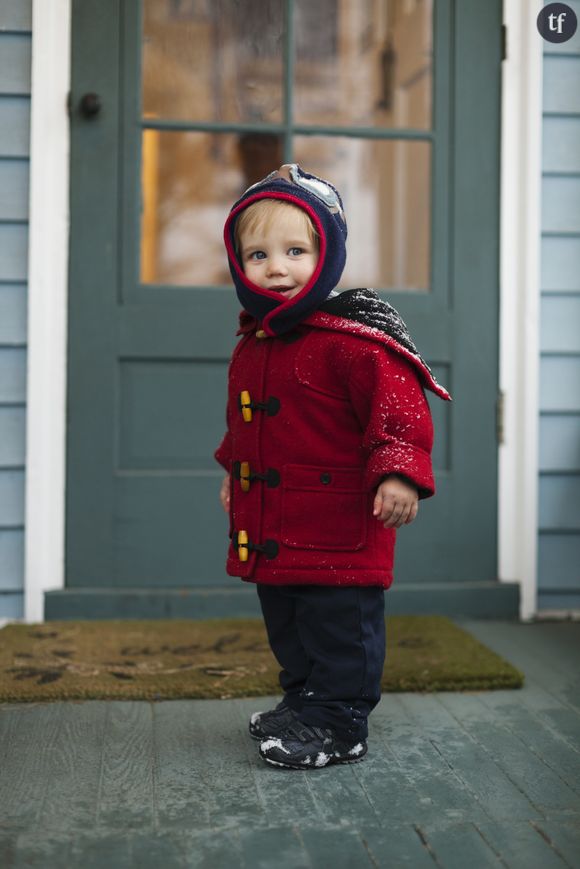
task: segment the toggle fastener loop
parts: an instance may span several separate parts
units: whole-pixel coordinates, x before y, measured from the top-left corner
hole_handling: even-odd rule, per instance
[[[240,486],[243,492],[247,492],[250,490],[251,482],[255,480],[260,480],[266,483],[268,488],[276,488],[280,483],[280,472],[273,468],[268,468],[265,473],[259,473],[251,470],[249,462],[245,461],[242,462],[234,461],[232,470],[234,479],[240,480]]]
[[[241,530],[234,534],[232,541],[234,548],[237,548],[239,560],[243,562],[247,562],[250,551],[262,552],[268,560],[275,558],[278,554],[279,548],[278,542],[268,538],[263,544],[255,544],[248,541],[248,532],[245,530]]]
[[[280,408],[280,401],[277,397],[271,396],[264,402],[252,402],[249,391],[244,389],[239,396],[239,406],[242,412],[242,415],[245,422],[252,422],[252,410],[261,410],[266,412],[268,416],[275,416],[278,412]]]

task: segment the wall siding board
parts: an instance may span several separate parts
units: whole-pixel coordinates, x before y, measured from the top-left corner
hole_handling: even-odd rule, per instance
[[[0,224],[0,281],[8,282],[15,281],[25,281],[27,277],[28,233],[28,227],[24,224],[15,225],[7,224]]]
[[[540,572],[543,578],[542,590],[546,590],[560,588],[576,590],[580,590],[580,534],[539,534],[538,560]]]
[[[0,0],[0,32],[5,31],[15,31],[30,32],[32,25],[32,0]]]
[[[563,291],[580,292],[580,237],[548,237],[544,236],[541,240],[541,287],[543,293],[554,291]]]
[[[23,404],[26,399],[26,349],[20,348],[1,347],[0,352],[0,403]]]
[[[22,619],[24,603],[24,534],[25,460],[26,445],[27,283],[29,183],[32,0],[0,0],[0,593],[0,619]]]
[[[570,175],[565,177],[548,176],[543,178],[542,187],[542,232],[569,233],[580,233],[580,177]]]
[[[580,30],[573,38],[559,45],[544,42],[543,83],[540,341],[540,372],[538,566],[538,611],[580,609],[580,86]],[[580,20],[580,0],[569,0],[569,4]],[[568,533],[556,533],[562,528]]]
[[[24,506],[25,474],[24,469],[19,469],[11,470],[3,469],[0,473],[0,526],[23,526],[24,522]]]
[[[541,471],[565,471],[580,472],[580,413],[571,415],[544,415],[540,417],[539,442],[539,466]]]
[[[22,592],[8,592],[4,593],[0,593],[0,617],[9,621],[20,620],[24,620],[24,597]]]
[[[29,34],[0,33],[0,94],[19,95],[30,95],[31,81],[31,38]]]
[[[580,356],[544,357],[540,361],[540,410],[561,411],[580,411]]]
[[[24,221],[28,219],[29,179],[29,161],[25,159],[0,159],[0,220],[17,221]]]
[[[580,78],[580,57],[572,56],[548,56],[544,58],[543,73],[543,105],[545,113],[571,113],[580,114],[580,89],[578,85]]]
[[[580,294],[565,296],[552,296],[543,294],[541,299],[540,318],[540,348],[542,352],[580,352]]]
[[[0,345],[24,345],[27,340],[27,286],[23,284],[0,284]]]
[[[23,588],[24,564],[24,529],[0,529],[0,592],[11,591]],[[2,598],[0,598],[0,617],[5,617],[6,613],[2,609]]]
[[[580,532],[580,474],[565,473],[556,475],[540,473],[539,486],[539,527],[543,530],[572,530]]]
[[[0,406],[0,467],[4,468],[12,466],[24,466],[25,460],[26,418],[26,406],[19,407],[15,406]]]
[[[556,610],[561,612],[565,612],[573,610],[577,611],[580,610],[580,591],[572,592],[568,594],[557,594],[541,591],[538,596],[538,606],[539,610]]]
[[[580,172],[580,116],[564,118],[545,116],[543,123],[543,148],[542,159],[544,172]]]
[[[0,158],[7,157],[29,157],[30,121],[30,98],[26,96],[14,97],[0,96]]]

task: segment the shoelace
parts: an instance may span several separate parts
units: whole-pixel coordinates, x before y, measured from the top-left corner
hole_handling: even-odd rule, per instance
[[[297,738],[300,741],[304,743],[316,737],[322,740],[332,738],[332,734],[330,730],[321,728],[314,726],[298,722],[289,726],[285,731],[283,736],[288,736]]]

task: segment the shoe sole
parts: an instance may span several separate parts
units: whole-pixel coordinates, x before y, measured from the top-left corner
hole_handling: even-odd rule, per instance
[[[274,766],[289,769],[306,770],[304,771],[315,770],[322,770],[332,765],[341,764],[348,764],[361,763],[365,758],[365,754],[361,757],[351,758],[339,758],[333,759],[324,765],[316,766],[312,764],[291,764],[285,763],[261,756],[260,757],[267,763]]]

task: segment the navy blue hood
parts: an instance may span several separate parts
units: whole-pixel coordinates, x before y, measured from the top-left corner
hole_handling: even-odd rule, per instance
[[[340,279],[345,265],[347,228],[341,197],[336,189],[328,182],[305,172],[296,164],[284,164],[261,181],[248,188],[232,208],[224,228],[224,239],[228,255],[230,270],[240,302],[245,310],[262,323],[262,327],[269,336],[279,335],[291,330],[325,301]],[[313,223],[319,238],[319,257],[313,276],[297,295],[289,299],[284,298],[274,291],[260,288],[246,277],[235,251],[234,236],[235,224],[241,212],[256,201],[264,198],[278,199],[302,208]]]

